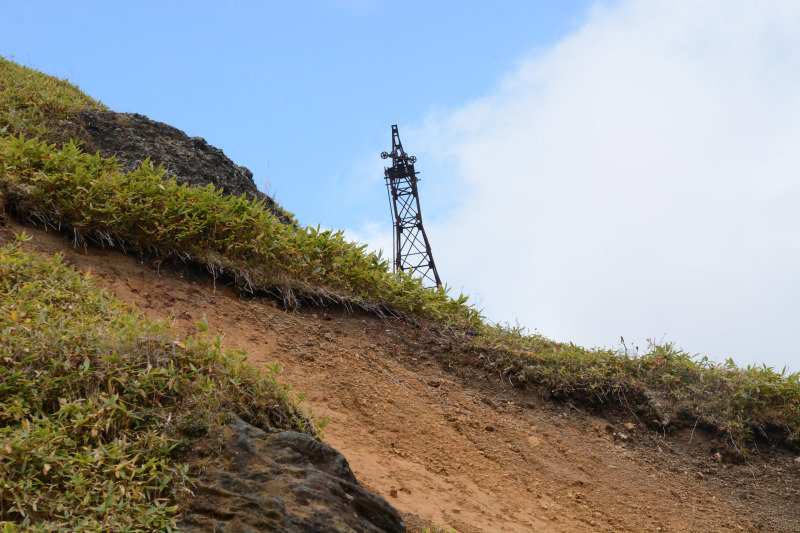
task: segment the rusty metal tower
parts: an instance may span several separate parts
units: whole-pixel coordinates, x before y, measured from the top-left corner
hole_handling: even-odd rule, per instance
[[[414,167],[416,157],[407,155],[403,149],[400,139],[397,125],[392,125],[392,152],[381,152],[382,159],[392,158],[393,163],[391,167],[385,167],[385,178],[393,212],[394,224],[393,245],[394,259],[393,263],[395,271],[413,270],[415,274],[422,277],[424,283],[441,286],[441,281],[434,262],[429,242],[423,227],[417,187],[418,179]]]

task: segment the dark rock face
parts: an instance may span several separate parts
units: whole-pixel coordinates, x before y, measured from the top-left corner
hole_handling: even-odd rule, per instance
[[[178,525],[179,530],[187,533],[208,532],[222,533],[271,531],[276,532],[405,532],[406,528],[398,513],[381,497],[365,490],[357,481],[343,455],[326,445],[302,433],[284,432],[269,434],[236,418],[225,427],[223,455],[200,476],[193,491],[196,497],[191,509]]]
[[[176,179],[178,183],[187,183],[192,186],[204,186],[210,183],[228,195],[240,196],[244,194],[249,199],[264,200],[266,206],[285,223],[291,223],[290,217],[280,209],[272,198],[258,190],[253,180],[253,174],[249,169],[236,165],[221,150],[210,145],[201,137],[188,137],[184,132],[166,124],[154,121],[140,114],[128,113],[118,113],[108,110],[85,109],[80,115],[80,136],[91,151],[99,150],[103,156],[115,155],[127,172],[136,170],[148,156],[154,165],[162,164],[167,171],[166,176]]]

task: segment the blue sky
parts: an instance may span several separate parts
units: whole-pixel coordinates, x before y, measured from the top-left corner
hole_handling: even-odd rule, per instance
[[[116,111],[141,113],[207,139],[239,164],[251,168],[260,187],[267,186],[303,223],[342,227],[352,224],[354,211],[371,218],[387,213],[383,196],[362,200],[347,180],[364,154],[378,154],[391,146],[390,126],[418,124],[432,109],[457,107],[488,91],[531,50],[551,45],[585,19],[586,1],[541,2],[510,1],[491,8],[490,4],[469,6],[461,2],[403,2],[344,0],[308,2],[251,1],[247,2],[3,2],[4,15],[0,24],[0,53],[54,75],[68,78]],[[374,178],[382,187],[382,173]]]
[[[352,237],[376,247],[391,247],[390,222],[379,153],[391,147],[390,126],[398,123],[405,150],[418,157],[424,218],[441,276],[450,286],[469,294],[491,320],[518,322],[551,338],[591,346],[617,347],[620,337],[644,348],[647,338],[674,341],[689,352],[800,370],[795,334],[800,330],[800,157],[800,6],[791,1],[654,0],[518,2],[391,2],[376,0],[307,2],[1,2],[0,54],[73,82],[117,111],[141,113],[202,137],[254,172],[256,182],[306,224],[345,229]]]

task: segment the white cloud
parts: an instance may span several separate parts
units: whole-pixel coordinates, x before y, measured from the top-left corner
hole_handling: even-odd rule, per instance
[[[458,110],[433,115],[413,134],[418,157],[451,165],[450,185],[460,192],[458,206],[443,219],[426,212],[426,225],[442,279],[481,297],[485,313],[493,320],[519,322],[552,338],[592,346],[616,346],[621,335],[640,344],[648,337],[671,339],[688,350],[722,358],[731,356],[742,365],[756,361],[800,370],[795,334],[800,330],[800,3],[788,2],[642,0],[595,8],[584,27],[549,50],[529,58],[500,84],[496,92]]]
[[[392,229],[390,225],[384,225],[373,222],[367,221],[362,224],[361,228],[357,230],[349,229],[344,230],[345,237],[348,241],[368,245],[368,251],[376,253],[380,252],[383,258],[388,258],[391,263],[393,246],[392,233]]]

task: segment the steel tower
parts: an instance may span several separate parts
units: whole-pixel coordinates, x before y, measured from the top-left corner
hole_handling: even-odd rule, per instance
[[[393,212],[394,224],[393,245],[394,259],[393,263],[395,271],[404,271],[409,270],[422,277],[424,282],[441,286],[441,281],[434,262],[429,242],[423,227],[417,187],[418,178],[414,169],[416,157],[407,155],[403,149],[400,139],[397,125],[392,125],[392,152],[381,152],[382,159],[392,158],[393,162],[392,167],[385,167],[385,178]]]

